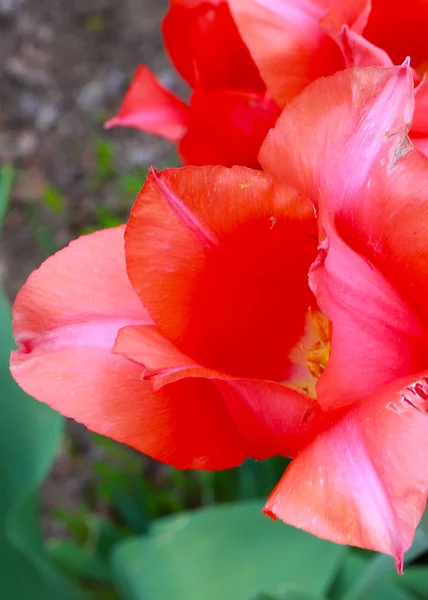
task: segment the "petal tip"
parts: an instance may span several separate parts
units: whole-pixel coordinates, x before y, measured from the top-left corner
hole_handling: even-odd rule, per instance
[[[407,56],[403,62],[401,66],[407,70],[408,69],[410,69],[411,63],[411,57],[409,56]]]
[[[103,127],[107,130],[112,128],[116,126],[120,126],[121,124],[119,117],[115,116],[104,123]]]
[[[400,552],[394,558],[397,571],[398,575],[403,575],[404,571],[404,553]]]
[[[277,502],[278,501],[272,502],[269,498],[267,502],[265,505],[262,510],[262,513],[267,516],[275,522],[278,518],[274,511],[275,506]]]

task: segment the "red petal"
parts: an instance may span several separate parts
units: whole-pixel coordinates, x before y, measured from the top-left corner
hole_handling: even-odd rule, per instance
[[[128,281],[125,268],[123,235],[124,227],[102,231],[79,239],[46,261],[41,268],[33,273],[18,295],[14,308],[14,331],[20,349],[12,353],[11,370],[15,379],[26,392],[64,414],[77,420],[92,430],[132,446],[138,450],[180,468],[227,468],[237,465],[250,455],[250,448],[237,431],[221,395],[209,382],[190,380],[176,383],[155,393],[151,383],[142,381],[143,367],[111,352],[117,333],[122,326],[134,323],[150,323],[150,319]]]
[[[323,75],[328,75],[343,67],[343,60],[339,49],[336,44],[320,26],[320,21],[326,16],[328,3],[314,0],[283,0],[276,2],[265,0],[228,0],[238,28],[256,63],[266,84],[268,90],[279,105],[283,106],[303,89],[311,81]]]
[[[200,379],[189,379],[172,384],[154,393],[151,382],[142,381],[142,367],[120,356],[113,355],[105,349],[72,346],[37,355],[11,368],[14,377],[25,391],[63,414],[83,424],[91,430],[131,446],[143,453],[179,468],[220,469],[235,467],[252,454],[251,447],[241,436],[233,422],[221,394],[207,381]]]
[[[265,449],[265,457],[276,455],[287,457],[296,456],[314,435],[319,425],[319,408],[315,400],[306,395],[274,382],[244,379],[235,379],[216,383],[222,390],[229,409],[243,437]]]
[[[214,91],[206,91],[198,90],[192,96],[191,102],[192,110],[192,122],[186,134],[179,145],[179,152],[185,163],[194,165],[219,164],[226,166],[240,165],[258,168],[259,164],[257,157],[262,143],[268,131],[275,123],[280,113],[280,109],[272,99],[266,94],[241,91],[218,90]]]
[[[345,24],[356,33],[361,33],[366,25],[371,11],[371,0],[333,0],[328,3],[323,0],[318,0],[319,6],[323,5],[328,8],[328,12],[322,23],[323,26],[340,31]]]
[[[233,379],[224,374],[197,364],[190,358],[186,356],[160,334],[153,326],[127,327],[119,332],[114,351],[145,366],[144,377],[151,380],[156,390],[167,384],[186,378],[207,378],[215,389],[220,392],[242,436],[247,439],[252,457],[263,458],[277,454],[285,456],[295,455],[305,444],[309,436],[313,435],[312,429],[316,422],[316,416],[319,410],[314,400],[306,395],[289,389],[281,384],[257,380],[241,379]]]
[[[311,206],[294,191],[277,184],[263,174],[241,167],[228,170],[222,167],[190,167],[177,170],[167,170],[158,176],[152,171],[134,206],[126,233],[126,248],[128,273],[132,283],[162,333],[195,361],[210,368],[241,377],[282,380],[290,364],[288,353],[303,332],[307,307],[313,301],[307,282],[307,271],[315,255],[316,240],[313,236],[314,220]]]
[[[228,88],[264,91],[265,87],[255,64],[242,40],[230,13],[227,2],[212,1],[200,2],[184,2],[180,0],[173,0],[169,11],[163,23],[163,31],[166,47],[173,63],[179,72],[192,88],[199,87],[205,89]]]
[[[291,464],[266,504],[265,512],[290,524],[337,543],[355,545],[392,555],[396,558],[398,569],[402,568],[403,554],[411,544],[415,530],[424,510],[428,491],[428,426],[427,407],[428,387],[426,377],[415,376],[402,380],[396,381],[366,399],[315,439]]]
[[[163,386],[187,377],[207,377],[218,376],[217,372],[204,368],[182,352],[172,343],[168,340],[153,326],[131,326],[122,328],[119,332],[112,352],[145,366],[143,373],[144,379],[150,379],[156,391]]]
[[[412,128],[411,131],[411,139],[416,148],[427,156],[428,156],[428,78],[426,75],[415,91],[415,109]]]
[[[286,107],[273,129],[269,133],[262,147],[259,158],[264,168],[281,181],[285,181],[302,191],[317,204],[320,199],[329,206],[333,205],[337,208],[361,202],[371,189],[367,184],[374,170],[381,168],[386,170],[407,151],[403,145],[412,115],[413,104],[412,77],[408,67],[382,68],[371,68],[346,70],[326,79],[316,81]]]
[[[173,142],[178,141],[183,136],[187,129],[189,117],[189,107],[182,101],[161,85],[151,71],[145,65],[140,65],[135,72],[133,80],[125,96],[117,116],[106,122],[105,126],[109,128],[115,126],[134,127],[150,133],[159,135]]]
[[[369,41],[383,49],[387,52],[395,64],[401,64],[407,56],[411,57],[412,65],[417,69],[425,70],[427,66],[428,55],[426,41],[426,33],[428,25],[428,5],[425,0],[413,0],[408,3],[404,3],[400,0],[374,0],[372,4],[372,8],[367,26],[364,31],[364,35]]]
[[[384,384],[409,373],[417,372],[427,366],[426,349],[428,345],[428,331],[416,314],[393,287],[372,264],[349,248],[338,236],[331,234],[327,250],[321,250],[320,256],[312,269],[310,279],[320,307],[328,316],[333,324],[332,333],[331,352],[327,366],[317,385],[317,396],[319,404],[325,409],[351,404],[378,389]]]

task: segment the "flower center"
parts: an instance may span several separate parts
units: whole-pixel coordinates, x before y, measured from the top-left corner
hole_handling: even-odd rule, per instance
[[[308,351],[306,355],[306,363],[311,375],[317,379],[321,376],[325,369],[330,355],[331,343],[331,324],[327,317],[322,313],[318,312],[314,312],[310,310],[309,315],[317,338]]]
[[[328,362],[330,354],[331,342],[331,324],[327,316],[318,310],[309,309],[306,316],[305,332],[291,352],[289,356],[292,366],[285,381],[283,383],[287,386],[304,393],[316,400],[316,384],[319,378],[323,373]]]

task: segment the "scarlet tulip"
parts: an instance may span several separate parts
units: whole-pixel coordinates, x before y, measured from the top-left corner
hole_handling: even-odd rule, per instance
[[[230,166],[237,164],[258,168],[257,155],[266,133],[275,122],[280,110],[267,91],[257,68],[239,34],[226,1],[222,0],[172,0],[163,24],[163,32],[166,48],[175,67],[192,90],[189,106],[166,89],[146,66],[139,66],[118,114],[107,123],[106,127],[119,126],[134,127],[163,137],[177,144],[178,152],[185,163],[194,165],[219,164]]]
[[[405,3],[397,0],[227,0],[240,33],[258,67],[269,92],[282,108],[312,81],[321,76],[326,76],[344,68],[376,65],[385,66],[400,64],[409,56],[414,68],[413,74],[416,85],[416,107],[411,134],[414,144],[423,152],[428,154],[428,83],[425,72],[428,67],[428,53],[426,41],[426,32],[428,28],[428,3],[424,0],[411,0]]]

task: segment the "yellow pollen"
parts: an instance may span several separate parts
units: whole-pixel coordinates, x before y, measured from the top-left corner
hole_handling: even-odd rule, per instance
[[[318,312],[314,312],[310,310],[309,315],[311,319],[313,327],[316,333],[316,340],[306,354],[306,360],[307,366],[311,374],[318,379],[324,371],[330,355],[331,341],[331,324],[327,317],[323,314]]]

